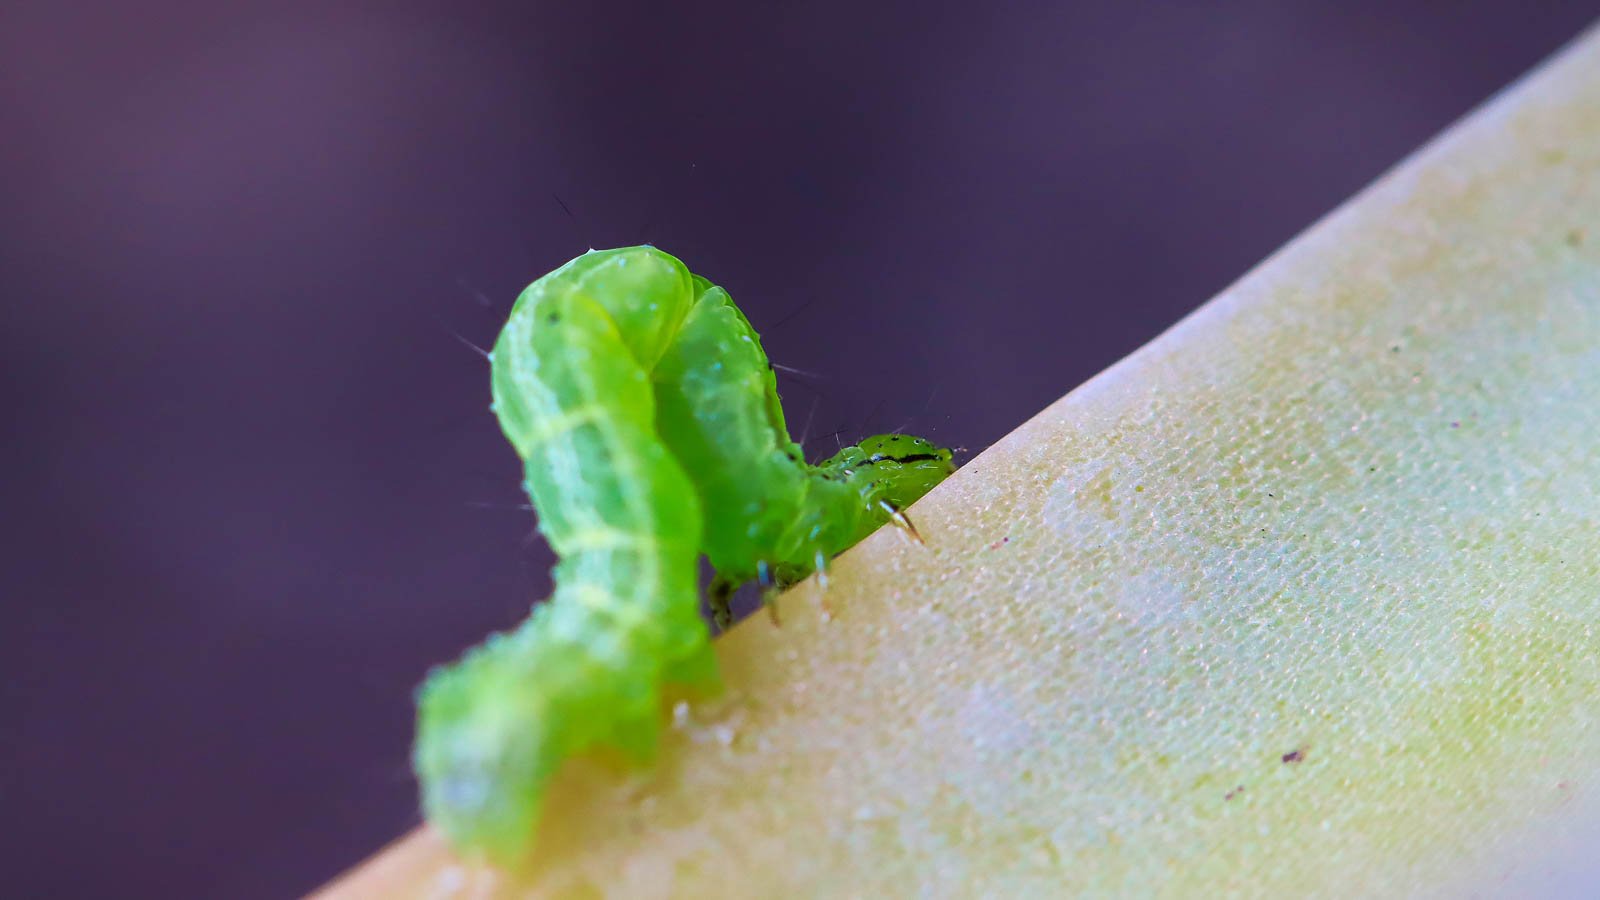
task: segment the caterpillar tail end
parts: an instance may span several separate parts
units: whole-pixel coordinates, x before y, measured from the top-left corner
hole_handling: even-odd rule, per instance
[[[495,865],[508,867],[524,856],[534,841],[548,782],[564,755],[556,734],[550,733],[551,718],[542,714],[545,704],[530,691],[526,672],[514,663],[504,645],[516,636],[499,634],[452,666],[435,669],[419,692],[417,734],[412,763],[420,784],[424,815],[463,853],[480,856]]]
[[[434,669],[418,693],[417,735],[412,763],[420,784],[424,815],[462,854],[479,857],[501,868],[517,868],[534,845],[549,782],[569,757],[593,751],[612,751],[632,765],[648,765],[658,753],[663,722],[663,688],[698,696],[715,692],[721,685],[715,654],[703,637],[663,670],[626,677],[590,663],[578,650],[551,637],[547,615],[537,613],[514,632],[495,635],[454,664]]]

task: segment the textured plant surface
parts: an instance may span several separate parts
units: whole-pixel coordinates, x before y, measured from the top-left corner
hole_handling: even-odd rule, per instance
[[[758,618],[717,643],[732,694],[681,711],[652,778],[626,778],[592,766],[567,769],[550,801],[563,825],[515,877],[458,865],[423,831],[343,883],[348,892],[560,894],[590,890],[646,895],[1171,893],[1533,892],[1600,882],[1587,849],[1600,834],[1600,107],[1600,38],[1593,34],[1324,221],[1179,326],[1034,418],[931,494],[914,510],[927,548],[881,533],[838,561],[833,620],[806,611],[811,585],[792,592],[781,631]]]

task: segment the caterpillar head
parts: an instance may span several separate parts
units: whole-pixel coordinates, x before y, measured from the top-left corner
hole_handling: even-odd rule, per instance
[[[841,469],[850,472],[853,479],[865,479],[872,487],[872,499],[885,501],[897,509],[905,509],[955,471],[951,451],[922,438],[903,434],[883,434],[873,436],[843,450],[822,464],[823,468]]]

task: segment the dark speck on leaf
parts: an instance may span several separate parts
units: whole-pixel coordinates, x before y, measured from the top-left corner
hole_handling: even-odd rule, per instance
[[[1281,758],[1282,762],[1286,764],[1298,763],[1306,757],[1304,753],[1301,749],[1297,748],[1287,753],[1283,754]]]
[[[1231,800],[1236,796],[1244,791],[1245,787],[1243,785],[1239,785],[1225,794],[1225,801]]]

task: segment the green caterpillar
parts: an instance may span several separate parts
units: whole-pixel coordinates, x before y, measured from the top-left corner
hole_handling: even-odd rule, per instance
[[[724,612],[731,589],[755,579],[769,589],[803,578],[892,518],[953,472],[951,452],[915,436],[881,435],[845,449],[820,465],[808,465],[787,431],[773,373],[755,332],[727,294],[663,251],[643,246],[587,253],[536,281],[521,293],[491,354],[493,410],[525,465],[525,486],[538,513],[540,529],[558,555],[553,596],[512,632],[493,635],[453,665],[435,669],[419,692],[418,733],[413,757],[427,817],[461,848],[502,862],[516,859],[533,840],[546,782],[566,757],[593,749],[610,747],[639,763],[649,762],[658,741],[665,687],[708,691],[719,684],[707,626],[699,615],[698,564],[703,554],[716,569],[711,601]]]

